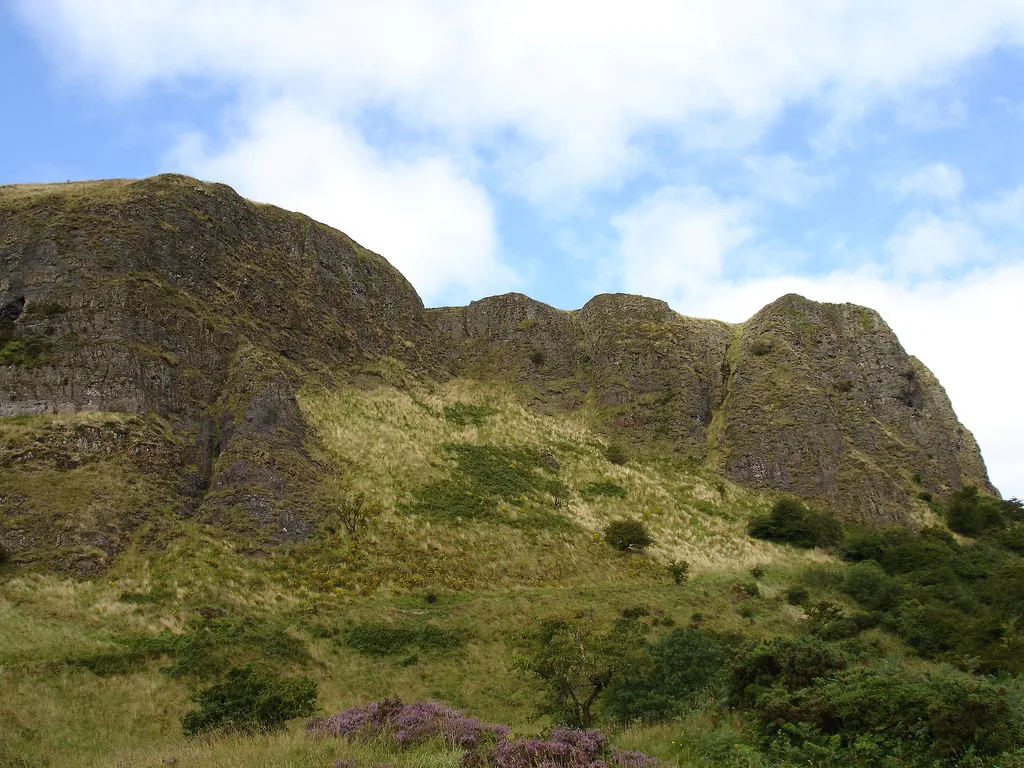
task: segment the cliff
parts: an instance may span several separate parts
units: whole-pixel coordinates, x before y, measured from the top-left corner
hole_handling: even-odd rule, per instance
[[[397,361],[413,376],[432,381],[454,376],[511,382],[530,406],[541,413],[579,412],[614,439],[633,444],[638,451],[669,452],[747,486],[795,493],[868,523],[908,522],[915,495],[926,490],[940,497],[968,482],[992,491],[978,447],[956,416],[941,386],[922,363],[907,355],[886,323],[872,310],[784,296],[741,325],[683,317],[658,300],[619,294],[597,296],[576,312],[558,310],[518,294],[487,298],[464,307],[425,308],[411,285],[390,265],[343,234],[301,215],[242,199],[227,186],[162,175],[148,180],[0,187],[0,542],[15,551],[85,570],[100,566],[142,528],[163,529],[153,521],[191,519],[247,532],[258,543],[303,539],[317,517],[314,488],[322,474],[295,394],[303,385],[348,386],[377,360]]]

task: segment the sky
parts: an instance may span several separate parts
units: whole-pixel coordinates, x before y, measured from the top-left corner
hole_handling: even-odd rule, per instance
[[[624,291],[662,298],[682,314],[739,322],[785,293],[873,307],[944,384],[960,419],[978,438],[993,481],[1005,496],[1024,496],[1024,413],[1019,396],[1024,372],[1024,0],[634,0],[628,4],[601,0],[122,0],[0,0],[0,147],[0,184],[182,173],[229,184],[246,197],[308,213],[386,257],[410,279],[428,306],[462,303],[513,290],[564,309],[578,308],[596,293]]]

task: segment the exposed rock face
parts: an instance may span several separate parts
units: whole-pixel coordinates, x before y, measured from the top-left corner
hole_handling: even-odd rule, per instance
[[[868,522],[902,521],[913,474],[919,475],[921,487],[943,495],[965,483],[978,484],[993,493],[977,446],[971,434],[959,424],[944,391],[926,367],[905,352],[894,334],[875,311],[852,305],[821,304],[790,294],[769,305],[744,324],[733,358],[724,429],[719,436],[725,447],[724,469],[735,481],[748,485],[778,489],[817,499]]]
[[[88,411],[152,413],[166,420],[172,437],[185,443],[185,457],[176,468],[186,508],[206,519],[248,519],[274,540],[301,536],[310,529],[300,510],[314,469],[303,447],[304,428],[294,396],[299,382],[311,371],[325,372],[389,354],[416,368],[429,367],[431,345],[422,303],[410,284],[382,258],[365,250],[344,235],[302,216],[244,200],[227,187],[178,176],[164,176],[136,182],[120,181],[0,189],[0,364],[0,416]]]
[[[921,363],[908,356],[878,314],[861,307],[817,304],[795,296],[782,297],[740,326],[680,316],[661,301],[620,294],[597,296],[576,312],[561,311],[514,293],[461,306],[426,310],[410,284],[386,262],[342,234],[302,216],[244,200],[227,187],[177,176],[143,180],[0,188],[0,417],[101,411],[143,415],[101,430],[95,452],[83,447],[76,462],[105,461],[112,434],[127,430],[116,445],[163,444],[149,452],[161,460],[135,465],[183,513],[236,528],[242,519],[256,536],[278,541],[304,537],[311,528],[308,491],[320,471],[306,451],[307,432],[294,396],[299,385],[388,355],[426,376],[454,375],[512,381],[540,411],[584,410],[621,439],[681,454],[751,486],[788,491],[832,505],[846,515],[877,522],[904,520],[914,491],[924,489],[940,494],[969,482],[991,489],[977,445],[956,418],[941,386]],[[0,543],[45,539],[46,532],[29,534],[22,523],[32,516],[0,477]],[[52,466],[65,438],[48,432],[26,465],[25,445],[5,437],[0,452],[7,468]],[[118,519],[96,542],[107,556],[122,546],[135,518]]]

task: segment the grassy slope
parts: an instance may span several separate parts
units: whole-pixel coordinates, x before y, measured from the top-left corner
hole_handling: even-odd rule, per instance
[[[355,537],[321,532],[304,545],[262,553],[200,527],[182,524],[183,535],[158,554],[136,546],[99,580],[79,580],[9,571],[0,586],[0,727],[8,757],[19,756],[29,765],[155,765],[173,755],[181,766],[326,766],[351,747],[308,740],[297,723],[290,733],[243,740],[184,740],[177,721],[187,709],[191,683],[169,678],[156,660],[125,676],[103,676],[63,663],[64,659],[117,648],[124,638],[169,630],[181,634],[204,606],[282,627],[308,645],[313,659],[302,670],[318,680],[324,712],[388,695],[441,699],[488,720],[510,723],[520,733],[539,730],[536,689],[511,663],[515,634],[537,618],[586,609],[609,621],[623,608],[644,604],[681,626],[702,613],[707,626],[765,636],[796,631],[802,612],[781,600],[782,584],[823,557],[752,541],[744,533],[745,518],[767,506],[768,499],[661,460],[636,457],[624,467],[607,461],[601,438],[576,417],[538,417],[522,407],[508,391],[457,380],[446,385],[357,388],[302,393],[301,406],[318,433],[315,454],[332,471],[321,492],[330,496],[361,489],[386,510]],[[494,502],[512,524],[421,518],[408,513],[416,492],[439,480],[459,480],[457,463],[441,446],[454,443],[550,450],[562,466],[555,476],[567,487],[561,524],[523,525],[521,519],[553,520],[553,498],[540,491],[526,499]],[[337,632],[362,620],[467,631],[469,644],[454,653],[423,651],[381,658],[362,655],[345,646]],[[691,763],[693,741],[706,722],[616,733],[617,742]],[[644,518],[659,543],[645,556],[617,554],[599,540],[598,531],[607,521],[626,515]],[[399,765],[455,765],[455,755],[428,750],[407,755],[366,757]],[[489,408],[479,426],[445,419],[445,411],[461,404]],[[694,577],[684,586],[674,586],[662,566],[673,557],[694,565]],[[767,564],[759,598],[746,597],[739,588],[753,564]],[[613,482],[626,490],[626,498],[584,496],[588,483]]]

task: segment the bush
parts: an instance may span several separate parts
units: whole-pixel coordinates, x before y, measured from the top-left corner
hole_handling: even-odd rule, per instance
[[[680,714],[687,700],[698,690],[708,687],[721,676],[726,660],[726,654],[720,642],[712,633],[696,628],[676,629],[646,649],[651,662],[639,673],[628,677],[609,690],[607,711],[614,719],[626,723],[635,721],[662,722]]]
[[[443,410],[445,421],[461,426],[473,425],[478,427],[482,426],[487,417],[493,414],[496,411],[489,407],[458,402],[450,406],[445,406]]]
[[[842,590],[867,608],[874,610],[888,611],[898,603],[900,592],[899,584],[889,577],[881,566],[872,559],[851,565],[845,572]]]
[[[244,618],[219,617],[190,623],[188,634],[173,637],[173,645],[168,649],[173,661],[165,671],[172,677],[192,676],[201,679],[210,679],[233,664],[258,662],[262,666],[305,664],[311,659],[305,644],[282,628],[269,626],[260,621]]]
[[[690,567],[689,562],[673,560],[667,565],[667,569],[675,584],[680,585],[686,581],[689,574]]]
[[[0,567],[1,567],[11,562],[12,558],[10,552],[2,545],[0,545]]]
[[[730,676],[730,699],[735,704],[752,706],[763,693],[773,686],[779,686],[788,691],[795,691],[807,687],[819,678],[830,676],[848,667],[848,661],[843,653],[830,644],[814,636],[798,638],[778,637],[746,648],[733,663]]]
[[[987,532],[1003,528],[1007,524],[1004,519],[1003,508],[1012,513],[1012,503],[1002,502],[997,499],[980,495],[977,487],[968,486],[954,493],[947,511],[947,523],[951,529],[968,536],[977,537]]]
[[[810,595],[808,589],[799,585],[789,586],[784,597],[789,605],[800,606],[807,602]]]
[[[604,539],[610,546],[619,551],[630,552],[636,552],[641,551],[652,545],[654,541],[641,521],[634,520],[619,520],[608,524],[604,530]]]
[[[782,499],[776,503],[769,514],[752,519],[749,526],[750,535],[756,538],[807,548],[831,546],[839,542],[842,537],[842,527],[832,514],[813,511],[796,499]]]
[[[804,759],[816,753],[850,749],[849,762],[861,762],[854,756],[873,757],[872,764],[892,765],[885,758],[898,757],[898,765],[934,765],[934,761],[961,760],[966,755],[995,756],[1016,748],[1024,741],[1024,720],[1017,697],[1005,685],[949,670],[933,673],[891,667],[882,669],[854,668],[816,679],[813,684],[793,691],[779,686],[761,693],[753,707],[760,723],[768,735],[781,736],[792,745],[804,748]]]
[[[282,729],[288,720],[313,715],[318,693],[316,682],[307,677],[286,678],[266,671],[257,671],[251,665],[229,669],[222,680],[196,694],[193,698],[199,709],[187,713],[182,719],[182,729],[189,736],[217,730],[263,732]]]

